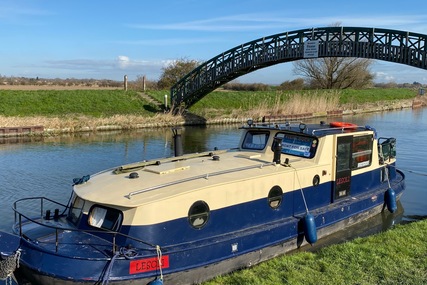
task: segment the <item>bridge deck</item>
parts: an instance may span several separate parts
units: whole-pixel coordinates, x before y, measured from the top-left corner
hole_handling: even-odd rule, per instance
[[[375,59],[404,64],[423,69],[427,69],[427,59],[426,47],[427,35],[420,34],[403,31],[374,28],[346,27],[324,27],[318,28],[306,29],[272,35],[249,42],[233,48],[218,55],[207,61],[189,73],[171,88],[171,99],[174,106],[184,105],[188,107],[192,105],[209,93],[224,84],[240,76],[262,68],[281,63],[307,58],[336,57],[354,57]]]

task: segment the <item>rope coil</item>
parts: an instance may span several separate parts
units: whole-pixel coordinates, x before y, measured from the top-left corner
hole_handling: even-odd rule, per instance
[[[15,277],[14,276],[13,274],[16,269],[20,267],[20,261],[21,251],[19,248],[14,254],[0,259],[0,280],[6,280],[6,285],[8,282],[12,283],[11,279]]]

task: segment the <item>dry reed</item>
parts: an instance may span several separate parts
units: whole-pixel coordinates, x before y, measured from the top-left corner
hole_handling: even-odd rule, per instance
[[[139,116],[133,115],[116,115],[111,117],[101,118],[95,118],[86,116],[64,117],[43,117],[39,116],[35,117],[10,117],[0,116],[0,127],[33,126],[44,126],[45,131],[62,132],[95,131],[101,129],[134,129],[144,127],[155,127],[162,126],[177,125],[181,123],[182,117],[166,113],[168,114],[157,114],[152,117]]]
[[[300,94],[300,93],[278,96],[273,104],[265,101],[260,104],[255,105],[248,111],[247,116],[254,118],[259,118],[266,115],[273,116],[277,116],[294,115],[310,113],[325,113],[328,111],[339,109],[339,91],[331,91],[327,93],[322,92],[320,96],[317,92],[306,94]]]

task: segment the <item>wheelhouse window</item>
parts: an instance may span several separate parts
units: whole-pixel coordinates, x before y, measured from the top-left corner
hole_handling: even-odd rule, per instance
[[[189,222],[191,226],[197,229],[199,229],[203,227],[207,222],[209,218],[210,211],[209,207],[206,202],[202,201],[198,201],[194,203],[193,203],[189,210],[188,217]]]
[[[84,204],[84,200],[77,196],[75,196],[71,205],[70,208],[68,217],[71,222],[76,225],[80,219],[82,212]]]
[[[248,131],[245,136],[245,137],[243,141],[242,148],[245,149],[260,150],[264,149],[266,145],[269,138],[269,132]]]
[[[380,158],[381,163],[383,163],[388,160],[392,159],[396,157],[396,139],[394,138],[379,138],[378,141],[379,143],[378,147]]]
[[[107,230],[116,231],[120,228],[121,224],[122,224],[123,216],[122,212],[116,209],[109,208],[101,206],[93,206],[89,212],[89,216],[88,221],[89,225],[93,227]]]
[[[372,153],[373,139],[372,135],[364,135],[366,136],[353,137],[352,152],[352,169],[357,169],[369,166],[371,165],[372,157]]]
[[[306,158],[313,158],[316,152],[318,144],[318,138],[302,134],[278,133],[276,137],[282,138],[282,153]]]

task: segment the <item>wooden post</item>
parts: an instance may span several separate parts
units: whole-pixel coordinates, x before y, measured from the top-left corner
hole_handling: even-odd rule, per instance
[[[127,91],[128,78],[127,75],[124,75],[124,90]]]
[[[147,91],[146,90],[146,77],[144,74],[143,79],[143,92]]]

